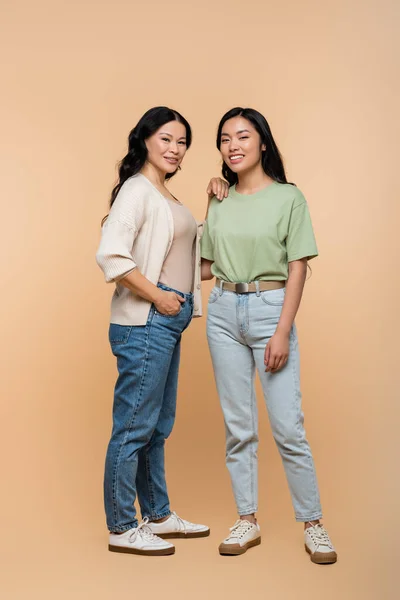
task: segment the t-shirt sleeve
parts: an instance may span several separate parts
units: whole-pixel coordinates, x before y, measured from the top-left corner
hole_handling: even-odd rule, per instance
[[[318,251],[315,238],[308,206],[304,197],[301,202],[294,205],[292,209],[289,225],[289,229],[286,243],[288,262],[298,260],[305,258],[311,259],[318,256]]]
[[[214,250],[212,241],[210,236],[209,227],[208,221],[205,221],[201,241],[201,257],[210,261],[214,261]]]

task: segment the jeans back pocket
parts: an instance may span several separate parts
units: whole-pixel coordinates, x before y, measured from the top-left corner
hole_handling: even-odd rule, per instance
[[[127,326],[115,324],[111,323],[109,329],[109,341],[111,345],[120,344],[125,344],[128,342],[132,328],[132,326]]]

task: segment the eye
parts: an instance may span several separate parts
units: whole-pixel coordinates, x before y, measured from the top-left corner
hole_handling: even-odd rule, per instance
[[[186,146],[186,141],[181,141],[177,143],[181,144],[180,145]]]
[[[226,139],[222,139],[221,142],[222,143],[230,142],[229,141],[229,139],[225,138]]]
[[[169,142],[170,141],[169,138],[164,137],[160,139],[164,140],[162,141]]]
[[[250,136],[241,136],[239,139],[241,140],[246,139],[250,138],[248,137]]]

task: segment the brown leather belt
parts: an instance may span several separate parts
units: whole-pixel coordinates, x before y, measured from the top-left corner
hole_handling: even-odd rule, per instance
[[[236,283],[226,282],[216,278],[216,286],[229,291],[232,291],[239,294],[257,292],[257,287],[256,282],[244,283]],[[285,281],[258,281],[258,291],[266,291],[271,290],[280,289],[285,287]]]

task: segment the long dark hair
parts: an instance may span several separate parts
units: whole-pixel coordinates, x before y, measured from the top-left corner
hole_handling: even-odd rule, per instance
[[[185,118],[178,112],[167,107],[161,106],[149,109],[141,118],[137,124],[130,133],[128,139],[128,153],[119,164],[119,179],[112,191],[110,201],[110,208],[111,208],[119,191],[127,179],[137,174],[145,164],[148,152],[145,141],[155,133],[162,126],[172,121],[177,121],[183,124],[186,130],[186,145],[188,149],[191,145],[192,137],[191,127]],[[166,174],[166,179],[170,179],[176,172]]]
[[[262,144],[266,145],[266,150],[262,152],[262,156],[261,161],[264,172],[275,181],[279,183],[288,183],[286,177],[283,161],[281,155],[272,135],[270,127],[267,121],[263,115],[255,109],[236,107],[227,112],[222,118],[219,124],[216,143],[218,150],[220,150],[222,133],[223,127],[226,121],[235,117],[241,116],[251,122],[260,136]],[[231,186],[238,183],[238,176],[223,161],[222,172],[223,176]]]

